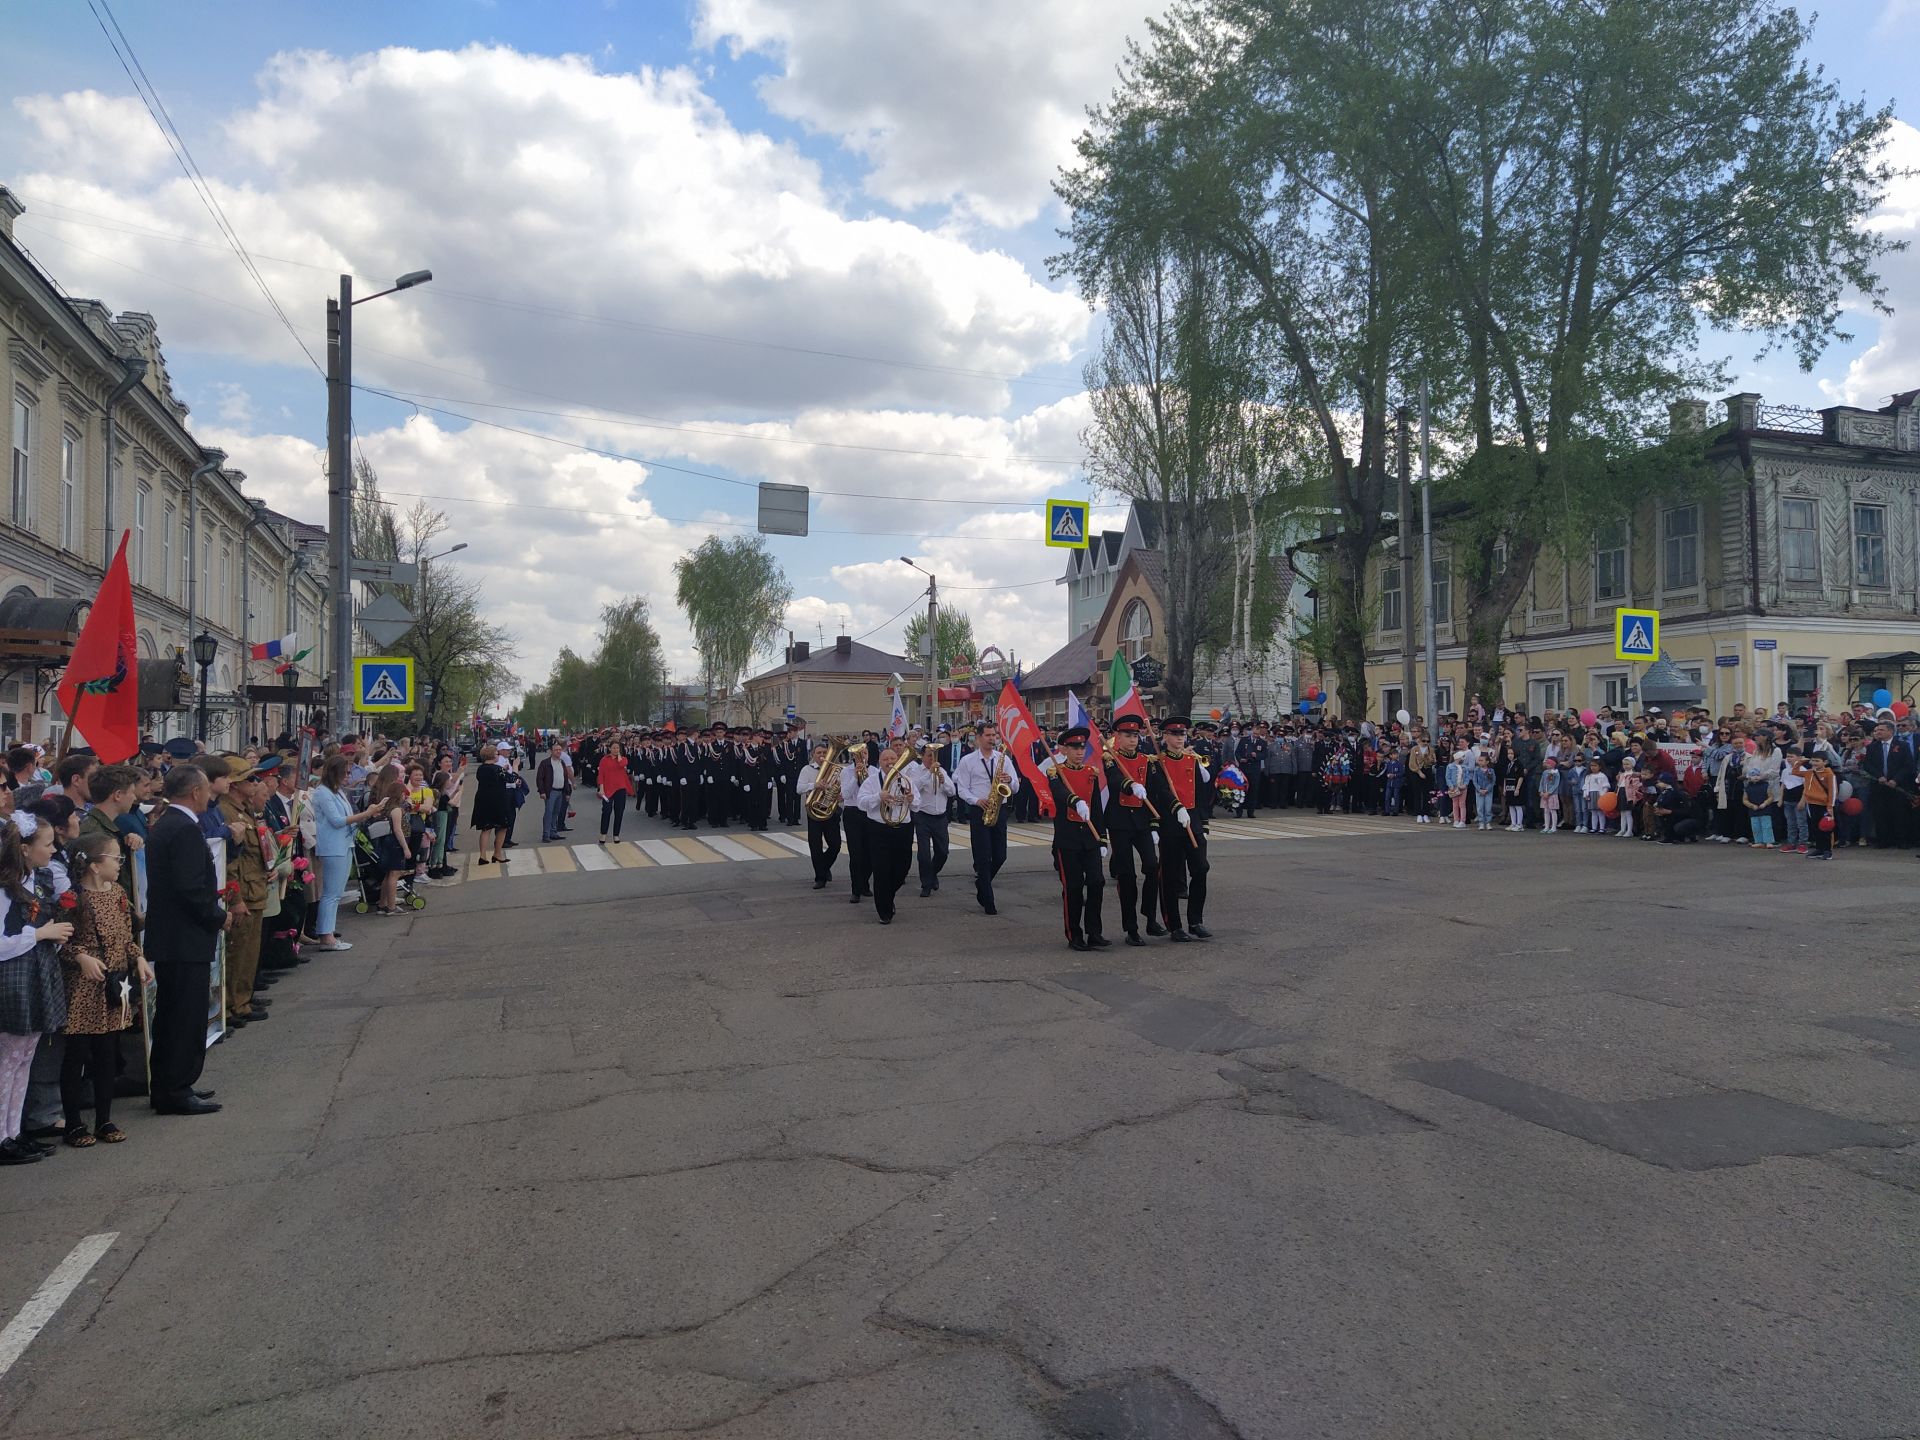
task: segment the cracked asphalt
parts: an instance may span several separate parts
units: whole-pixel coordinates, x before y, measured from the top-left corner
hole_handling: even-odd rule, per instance
[[[0,1173],[0,1324],[87,1234],[120,1237],[0,1384],[0,1433],[14,1440],[72,1437],[709,1437],[713,1440],[1283,1440],[1288,1437],[1920,1436],[1920,1026],[1911,857],[1851,854],[1828,866],[1713,848],[1419,832],[1216,847],[1209,944],[1069,953],[1043,853],[1015,851],[993,920],[976,912],[963,871],[886,930],[792,863],[625,870],[433,892],[430,910],[394,924],[360,923],[351,954],[321,957],[275,990],[275,1015],[209,1057],[224,1113],[185,1121],[126,1106],[132,1142]]]

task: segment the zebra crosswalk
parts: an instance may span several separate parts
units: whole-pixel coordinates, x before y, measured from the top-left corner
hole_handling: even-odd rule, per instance
[[[449,885],[521,880],[541,876],[711,864],[803,861],[808,853],[804,832],[772,830],[763,833],[741,832],[688,833],[664,837],[613,840],[607,843],[557,843],[515,847],[505,865],[476,865],[472,856],[458,855],[458,872],[441,883]],[[1274,819],[1214,819],[1209,826],[1209,843],[1340,838],[1414,833],[1410,822],[1402,818],[1359,816],[1322,816],[1284,812]],[[1051,824],[1009,824],[1008,849],[1049,848],[1052,842]],[[962,852],[969,848],[967,826],[956,822],[950,830],[951,848]]]

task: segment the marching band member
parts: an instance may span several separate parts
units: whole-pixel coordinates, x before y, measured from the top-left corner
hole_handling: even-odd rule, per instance
[[[1104,821],[1111,848],[1111,873],[1116,883],[1126,944],[1137,946],[1145,945],[1139,933],[1139,917],[1144,916],[1147,935],[1162,936],[1168,932],[1157,920],[1161,879],[1153,805],[1148,800],[1147,782],[1155,760],[1138,749],[1144,725],[1138,715],[1126,714],[1113,721],[1113,745],[1105,760],[1105,780],[1110,798]],[[1136,877],[1136,859],[1142,873]]]
[[[914,820],[921,897],[925,898],[939,888],[939,876],[947,861],[949,852],[949,805],[956,792],[954,780],[940,760],[939,747],[929,741],[924,743],[919,756],[904,772],[912,785]]]
[[[1206,897],[1207,854],[1205,822],[1197,805],[1212,775],[1199,756],[1186,750],[1188,726],[1184,717],[1174,717],[1162,723],[1163,751],[1148,778],[1148,795],[1160,813],[1162,912],[1174,942],[1211,938],[1201,921]],[[1183,893],[1189,904],[1189,925],[1183,929],[1179,904]]]
[[[891,924],[895,913],[894,899],[913,866],[913,791],[905,773],[894,773],[904,753],[889,747],[882,750],[878,764],[869,768],[858,794],[859,806],[866,816],[866,844],[872,869],[872,894],[881,924]]]
[[[1096,819],[1106,802],[1102,771],[1084,763],[1089,729],[1078,726],[1063,731],[1058,742],[1063,755],[1056,756],[1048,768],[1048,780],[1055,809],[1053,857],[1062,888],[1064,922],[1068,946],[1077,952],[1111,945],[1102,932],[1101,899],[1103,888],[1103,864],[1109,851]]]
[[[799,801],[805,806],[809,852],[814,870],[814,889],[823,889],[830,883],[832,867],[841,849],[841,815],[844,793],[840,787],[840,772],[838,767],[824,769],[830,751],[825,743],[813,746],[810,761],[799,771],[796,788]],[[830,803],[831,813],[822,819],[814,813],[816,809],[826,811]]]
[[[843,804],[842,813],[851,892],[850,903],[856,904],[871,894],[872,864],[868,843],[868,818],[858,799],[872,768],[866,745],[859,741],[852,741],[848,748],[850,759],[841,769],[840,788]]]
[[[1005,802],[1021,790],[1021,777],[1012,759],[997,750],[997,734],[992,725],[983,725],[975,737],[975,750],[963,757],[954,771],[954,786],[969,823],[969,836],[976,881],[976,898],[986,915],[997,915],[992,881],[1006,861],[1009,812]]]

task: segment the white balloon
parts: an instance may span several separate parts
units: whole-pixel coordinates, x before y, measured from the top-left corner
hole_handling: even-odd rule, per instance
[[[1852,797],[1854,792],[1851,783],[1846,781],[1840,781],[1838,788],[1838,798],[1843,803]]]
[[[1410,724],[1411,718],[1410,713],[1406,708],[1402,708],[1396,711],[1396,720],[1402,725]]]

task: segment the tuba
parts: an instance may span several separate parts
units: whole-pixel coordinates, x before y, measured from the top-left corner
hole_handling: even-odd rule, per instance
[[[822,822],[831,819],[842,803],[839,760],[844,747],[838,741],[829,743],[827,759],[806,801],[806,812],[810,818]]]
[[[980,807],[982,824],[990,827],[996,824],[1002,807],[1012,794],[1012,786],[1002,778],[1004,762],[1002,752],[996,750],[993,767],[990,772],[990,789]]]
[[[904,776],[905,769],[915,758],[910,747],[903,745],[901,754],[881,778],[879,807],[880,819],[888,826],[897,828],[912,823],[912,797],[911,784]]]

